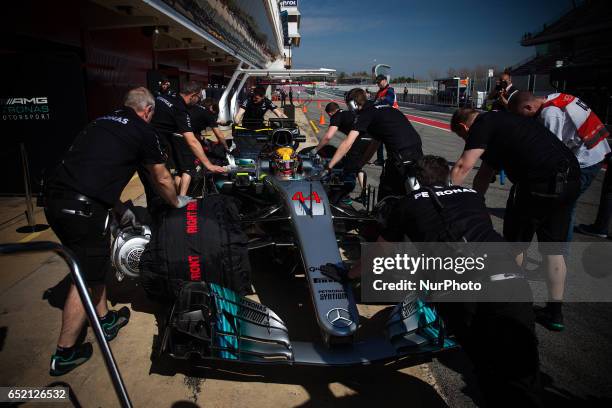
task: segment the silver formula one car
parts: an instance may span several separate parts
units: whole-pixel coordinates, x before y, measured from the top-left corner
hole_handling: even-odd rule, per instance
[[[307,342],[293,341],[284,321],[283,309],[274,311],[225,287],[209,282],[190,282],[184,285],[173,306],[163,338],[163,350],[176,358],[196,357],[277,364],[344,365],[359,365],[400,360],[407,365],[422,363],[435,354],[455,347],[455,343],[445,336],[443,325],[434,310],[413,295],[394,307],[386,320],[385,328],[378,335],[364,339],[359,334],[360,318],[351,283],[342,278],[347,265],[341,256],[341,247],[363,241],[359,230],[376,223],[369,210],[370,195],[366,195],[366,210],[360,211],[330,202],[329,198],[336,188],[342,188],[342,179],[338,173],[321,178],[326,160],[306,149],[298,151],[299,143],[304,141],[296,127],[284,122],[276,122],[266,131],[256,131],[235,127],[232,135],[240,153],[237,158],[230,158],[232,169],[228,175],[209,177],[202,195],[221,194],[236,197],[240,203],[240,222],[249,239],[249,252],[269,251],[274,259],[264,258],[268,262],[276,261],[294,275],[304,275],[316,322],[321,334],[319,341]],[[138,258],[147,240],[141,231],[125,230],[119,232],[114,243],[113,261],[119,278],[138,276]]]

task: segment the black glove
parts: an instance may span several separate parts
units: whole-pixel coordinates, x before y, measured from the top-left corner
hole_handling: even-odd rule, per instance
[[[193,198],[189,196],[179,195],[177,196],[178,202],[178,206],[177,204],[176,208],[180,208],[184,207],[190,202],[194,199]]]
[[[331,176],[331,168],[327,167],[325,167],[325,168],[319,175],[320,181],[323,182],[327,182],[330,180]]]
[[[136,216],[132,210],[128,208],[124,212],[121,216],[119,223],[121,227],[131,226],[135,228],[139,228],[140,224],[137,219]]]
[[[133,210],[133,205],[131,200],[115,208],[117,212],[117,208],[121,212],[117,214],[117,218],[118,222],[120,228],[124,228],[130,226],[140,229],[141,225],[136,216]]]
[[[339,265],[337,264],[328,263],[320,266],[320,270],[322,274],[338,282],[343,283],[348,282],[348,269],[342,264]]]
[[[239,157],[241,153],[237,145],[232,149],[228,149],[227,152],[228,153],[233,156],[235,157]]]

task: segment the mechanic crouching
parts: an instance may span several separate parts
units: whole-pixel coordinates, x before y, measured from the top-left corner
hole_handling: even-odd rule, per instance
[[[93,300],[103,330],[108,342],[116,337],[120,329],[128,323],[130,312],[126,306],[117,311],[108,310],[105,283],[105,277],[110,257],[109,210],[114,207],[121,224],[137,224],[134,213],[125,205],[119,201],[121,193],[140,165],[146,168],[151,177],[150,181],[160,195],[170,206],[181,207],[188,203],[187,197],[177,197],[173,180],[165,165],[166,157],[162,150],[156,133],[149,123],[154,113],[155,102],[151,93],[143,87],[130,90],[124,100],[124,107],[93,121],[77,136],[73,144],[47,182],[45,214],[48,221],[61,243],[75,254],[90,288]],[[89,359],[92,353],[91,343],[77,344],[77,339],[86,324],[86,314],[74,284],[71,284],[62,313],[62,326],[55,353],[51,356],[50,375],[59,376],[67,373]]]
[[[535,333],[531,291],[527,282],[520,274],[521,270],[515,263],[512,252],[503,250],[497,255],[496,270],[480,277],[484,290],[480,299],[476,294],[467,301],[463,297],[455,302],[440,302],[436,306],[450,333],[454,334],[474,365],[477,378],[487,405],[491,407],[527,407],[540,406],[539,363],[537,340]],[[383,212],[384,226],[379,241],[403,241],[405,236],[412,242],[491,242],[504,243],[503,238],[494,230],[482,195],[474,190],[449,184],[449,165],[443,157],[425,156],[417,161],[414,172],[421,188],[398,198],[389,197],[379,206],[385,208]],[[355,277],[357,271],[353,268],[351,276]]]
[[[422,155],[422,143],[419,135],[403,113],[389,105],[376,105],[367,99],[366,92],[359,88],[354,88],[346,94],[346,103],[350,110],[355,111],[357,115],[352,129],[344,141],[339,145],[335,154],[327,166],[326,172],[330,172],[333,167],[347,154],[359,136],[366,133],[379,142],[384,144],[387,151],[387,158],[384,165],[380,180],[378,195],[378,201],[389,195],[402,195],[406,193],[404,181],[404,163],[418,160]]]

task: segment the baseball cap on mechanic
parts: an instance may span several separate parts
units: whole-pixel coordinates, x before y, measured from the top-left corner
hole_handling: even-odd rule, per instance
[[[387,76],[383,75],[384,74],[380,74],[376,76],[376,82],[379,82],[383,80],[387,80]]]

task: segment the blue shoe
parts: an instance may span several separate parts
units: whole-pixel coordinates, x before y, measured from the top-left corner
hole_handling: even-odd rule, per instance
[[[93,350],[91,343],[84,343],[74,347],[73,353],[67,357],[62,357],[54,353],[51,358],[49,374],[54,377],[63,375],[71,371],[88,360],[89,360],[92,354]]]
[[[602,238],[606,238],[608,234],[604,231],[598,230],[592,225],[591,225],[582,224],[575,227],[575,230],[580,233],[591,236]]]
[[[549,307],[541,307],[534,310],[536,318],[536,322],[540,324],[549,330],[559,332],[565,330],[563,315],[560,309],[555,312]]]
[[[341,200],[342,204],[350,206],[351,204],[352,206],[353,201],[350,197],[346,197]]]
[[[117,311],[111,310],[104,318],[100,318],[100,323],[104,332],[107,341],[113,340],[117,335],[120,329],[125,326],[129,321],[130,315],[130,311],[127,307],[123,307]]]

